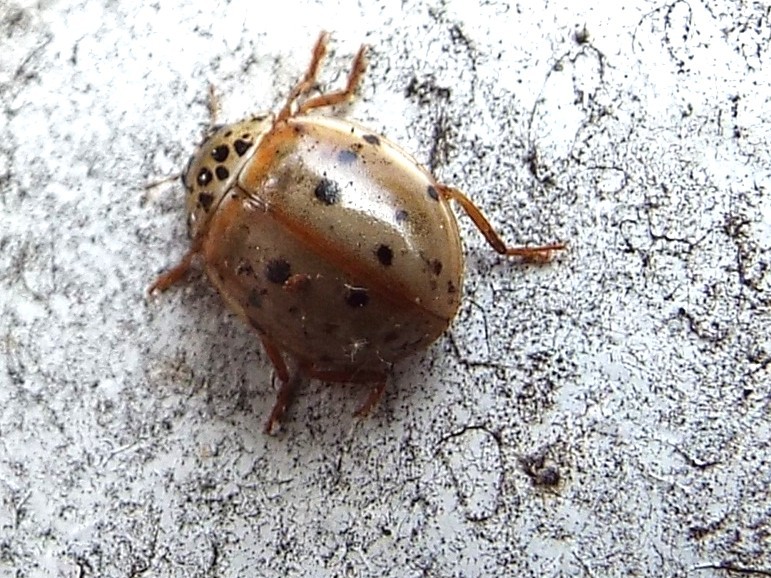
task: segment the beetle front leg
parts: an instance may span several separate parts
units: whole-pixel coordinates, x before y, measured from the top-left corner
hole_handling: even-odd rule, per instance
[[[156,292],[165,292],[168,288],[182,280],[187,274],[191,267],[194,258],[198,251],[191,249],[176,266],[162,274],[161,274],[149,288],[147,293],[151,295]]]

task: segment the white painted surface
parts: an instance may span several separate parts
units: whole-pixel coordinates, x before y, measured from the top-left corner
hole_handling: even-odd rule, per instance
[[[413,1],[366,9],[355,2],[279,2],[267,11],[251,1],[135,3],[19,0],[0,4],[0,504],[0,576],[726,576],[716,566],[771,572],[771,428],[769,424],[771,169],[768,8],[757,4],[624,3],[623,9],[549,2],[546,6]],[[426,162],[434,149],[437,176],[468,191],[512,243],[568,241],[571,250],[543,269],[510,265],[492,253],[465,217],[461,219],[469,261],[465,303],[449,335],[426,353],[399,367],[378,411],[362,423],[350,417],[365,391],[313,383],[306,385],[277,438],[260,431],[274,399],[269,366],[253,335],[228,313],[203,278],[148,303],[143,293],[157,272],[174,263],[186,249],[182,194],[177,182],[144,192],[144,184],[182,169],[207,123],[206,92],[210,81],[221,96],[223,121],[277,105],[306,64],[313,41],[322,27],[335,34],[324,81],[339,83],[359,42],[371,43],[370,71],[351,117],[391,137]],[[534,485],[527,463],[560,472],[557,487]]]

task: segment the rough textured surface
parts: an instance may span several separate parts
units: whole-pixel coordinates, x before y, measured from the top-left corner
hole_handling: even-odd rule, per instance
[[[760,3],[714,1],[706,4],[625,2],[619,11],[557,3],[529,7],[502,2],[402,2],[399,8],[362,8],[355,2],[283,2],[266,13],[254,1],[151,3],[10,0],[0,3],[0,490],[0,576],[557,576],[727,576],[730,569],[767,576],[771,571],[770,361],[771,129],[768,8]],[[182,189],[176,182],[145,190],[144,185],[181,169],[207,124],[207,83],[217,86],[225,121],[276,105],[305,65],[313,40],[322,26],[335,32],[326,82],[338,82],[360,41],[372,44],[369,74],[351,116],[394,139],[477,200],[510,241],[569,241],[570,251],[545,268],[515,266],[496,256],[463,218],[468,276],[464,305],[450,333],[428,352],[400,366],[377,413],[361,423],[350,416],[365,391],[307,384],[277,438],[260,431],[274,398],[268,362],[253,335],[230,315],[203,278],[150,302],[143,293],[155,274],[178,259],[186,248]]]

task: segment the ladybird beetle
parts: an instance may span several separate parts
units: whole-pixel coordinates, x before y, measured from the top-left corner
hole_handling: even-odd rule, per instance
[[[413,157],[382,136],[351,122],[310,112],[351,101],[366,67],[364,45],[356,54],[344,89],[311,96],[330,36],[323,32],[316,42],[309,67],[277,114],[263,113],[227,126],[213,127],[182,175],[187,194],[188,229],[193,244],[179,264],[159,277],[148,292],[163,291],[184,278],[196,256],[202,259],[207,275],[229,307],[256,331],[281,383],[266,429],[269,434],[287,409],[294,387],[304,378],[334,383],[368,383],[373,389],[355,415],[366,415],[381,397],[393,362],[427,348],[446,330],[459,308],[464,262],[458,228],[449,201],[455,200],[498,253],[537,262],[547,261],[551,253],[564,248],[563,244],[528,247],[507,247],[480,210],[461,191],[441,183]]]

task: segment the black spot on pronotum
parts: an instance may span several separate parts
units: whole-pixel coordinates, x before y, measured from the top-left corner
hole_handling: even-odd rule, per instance
[[[437,190],[433,185],[429,185],[427,189],[427,193],[430,198],[435,201],[439,201],[439,195]]]
[[[291,268],[289,262],[281,258],[277,258],[269,261],[265,267],[265,276],[270,282],[283,285],[291,275]]]
[[[234,147],[235,151],[239,157],[244,155],[251,147],[252,143],[241,139],[237,139],[234,143]]]
[[[406,210],[400,209],[396,211],[395,215],[395,219],[398,224],[402,224],[407,221],[409,220],[409,214]]]
[[[221,165],[216,167],[215,172],[216,175],[219,180],[222,181],[226,180],[229,176],[230,174],[227,168]]]
[[[340,201],[340,189],[337,183],[327,178],[322,178],[317,185],[314,191],[315,197],[327,205],[333,205]]]
[[[379,146],[380,144],[380,140],[378,136],[373,134],[367,134],[362,136],[363,140],[370,144],[375,146]]]
[[[207,192],[201,192],[198,196],[198,204],[202,207],[205,212],[209,211],[212,205],[214,197],[211,193]]]
[[[366,289],[357,287],[348,287],[345,298],[346,303],[351,307],[356,308],[361,308],[367,305],[369,301],[369,296]]]
[[[197,184],[202,187],[206,186],[212,181],[213,177],[212,172],[207,168],[201,168],[198,173],[196,179]]]
[[[211,151],[211,155],[216,162],[221,163],[227,159],[229,155],[229,147],[224,144],[216,147]]]
[[[435,259],[430,262],[431,269],[433,273],[433,274],[437,276],[441,274],[443,267],[443,265],[441,261],[437,259]]]
[[[388,245],[382,244],[378,246],[375,252],[379,262],[384,266],[391,266],[393,259],[393,251]]]
[[[347,149],[343,149],[337,154],[338,161],[342,164],[346,165],[351,164],[356,161],[358,157],[357,153],[351,150]]]

